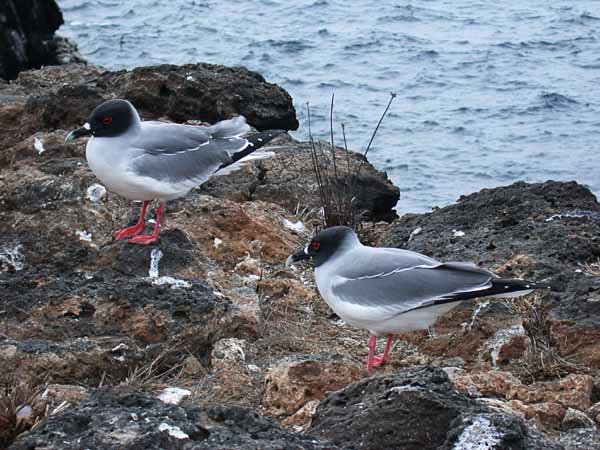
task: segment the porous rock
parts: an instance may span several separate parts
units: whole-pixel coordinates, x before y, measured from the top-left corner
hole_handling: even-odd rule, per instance
[[[414,367],[392,374],[372,377],[353,383],[345,388],[327,396],[318,407],[308,432],[331,440],[337,445],[350,449],[387,449],[424,450],[481,448],[506,449],[561,449],[562,447],[549,441],[530,428],[517,416],[493,411],[487,406],[455,390],[443,370],[430,367]]]
[[[209,406],[197,407],[166,404],[156,399],[126,387],[98,389],[89,399],[78,406],[51,417],[33,431],[22,436],[11,446],[10,450],[40,449],[75,450],[87,448],[100,448],[108,450],[126,449],[221,450],[276,450],[283,449],[304,450],[337,449],[327,441],[319,441],[308,436],[296,435],[281,428],[269,419],[261,417],[251,410],[234,406]]]
[[[270,369],[265,379],[265,391],[263,404],[275,414],[291,414],[295,412],[308,402],[314,400],[321,400],[327,392],[336,390],[359,378],[362,371],[361,365],[340,355],[328,354],[318,355],[296,355],[291,359],[282,361]]]
[[[589,367],[600,368],[600,275],[586,269],[586,264],[596,263],[600,257],[600,203],[588,189],[574,182],[548,182],[531,184],[518,182],[508,186],[488,189],[462,197],[454,204],[423,214],[407,214],[393,224],[381,240],[380,244],[420,252],[440,260],[459,261],[471,261],[483,267],[494,269],[502,276],[530,279],[551,285],[551,293],[545,301],[554,307],[551,312],[551,325],[556,347],[563,356],[571,357]],[[458,330],[457,342],[450,345],[442,339],[436,348],[429,344],[430,351],[442,353],[456,351],[470,362],[481,355],[488,341],[507,321],[507,308],[494,306],[484,309],[470,333],[461,338]],[[456,325],[467,321],[474,306],[461,305],[442,323],[446,329],[457,329]],[[492,301],[490,306],[499,304]]]

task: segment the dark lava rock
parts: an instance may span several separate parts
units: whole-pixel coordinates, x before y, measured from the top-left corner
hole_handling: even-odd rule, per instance
[[[318,407],[308,433],[329,439],[335,444],[347,449],[371,449],[375,450],[396,449],[410,450],[491,449],[497,450],[558,449],[563,447],[550,442],[531,429],[518,417],[501,412],[497,412],[469,397],[455,390],[444,371],[430,367],[414,367],[395,374],[368,378],[352,384],[340,391],[330,394]]]
[[[62,14],[55,0],[3,0],[0,4],[0,78],[11,80],[15,78],[19,72],[28,69],[57,64],[69,59],[68,53],[76,53],[76,47],[63,38],[57,37],[53,34],[63,23]]]
[[[575,429],[561,434],[559,441],[567,450],[600,450],[600,432],[594,429],[589,428],[587,429]]]
[[[296,141],[289,137],[281,137],[276,142],[275,156],[261,161],[250,170],[241,170],[224,177],[214,177],[202,186],[202,191],[214,196],[228,198],[232,200],[261,200],[277,204],[292,212],[318,210],[321,206],[317,183],[313,168],[309,144]],[[350,152],[348,158],[342,149],[337,149],[337,166],[340,191],[345,188],[354,190],[355,208],[362,213],[363,218],[375,221],[391,221],[397,217],[394,209],[400,197],[400,190],[390,182],[386,174],[377,170],[358,153]],[[323,171],[333,174],[332,161],[323,159]],[[331,147],[323,143],[324,153],[329,156]],[[362,161],[362,167],[357,181],[355,175]]]
[[[302,450],[337,449],[332,445],[307,436],[296,435],[279,427],[272,421],[262,417],[248,409],[232,406],[208,406],[198,407],[167,405],[156,399],[127,387],[98,389],[92,397],[75,408],[49,418],[32,432],[22,436],[11,446],[9,450],[57,449],[71,450],[88,449],[153,449],[218,450],[233,449],[256,450]]]
[[[15,339],[0,336],[0,362],[11,369],[0,373],[0,382],[6,383],[16,374],[20,379],[37,380],[37,376],[50,377],[59,382],[97,383],[104,372],[115,379],[123,379],[131,368],[157,356],[152,351],[152,344],[184,347],[172,355],[176,360],[184,351],[193,354],[200,360],[208,361],[213,343],[232,332],[238,326],[229,318],[233,307],[227,298],[215,296],[213,289],[196,280],[179,280],[187,284],[181,287],[157,279],[126,277],[104,268],[92,274],[79,272],[58,273],[50,271],[0,273],[0,294],[3,310],[3,332]],[[116,354],[114,348],[124,345],[128,351]]]
[[[113,94],[121,98],[127,98],[148,118],[166,117],[176,122],[181,122],[191,119],[200,120],[211,123],[240,114],[245,116],[249,124],[259,130],[272,129],[294,130],[299,128],[291,98],[287,92],[275,84],[269,83],[259,74],[242,67],[230,67],[201,63],[180,66],[170,65],[137,68],[130,71],[121,71],[103,75],[103,79],[108,83]]]
[[[211,123],[242,114],[247,118],[248,123],[259,130],[270,129],[294,130],[299,127],[291,97],[285,90],[274,84],[266,82],[261,75],[241,67],[232,68],[208,64],[192,64],[181,66],[165,65],[139,68],[128,71],[111,72],[80,64],[59,65],[21,73],[15,82],[10,84],[0,84],[0,166],[2,162],[1,154],[5,149],[39,131],[67,130],[80,126],[98,104],[105,100],[113,98],[125,98],[131,101],[145,120],[163,118],[178,122],[197,120]]]
[[[549,182],[532,184],[518,182],[509,186],[487,189],[460,198],[457,203],[426,214],[407,214],[394,224],[382,240],[381,244],[416,251],[443,260],[463,260],[476,262],[484,267],[496,268],[505,276],[527,278],[547,282],[552,286],[557,306],[553,312],[557,318],[575,320],[579,323],[600,324],[600,278],[588,275],[583,269],[585,264],[597,261],[600,256],[600,204],[589,190],[575,182]]]

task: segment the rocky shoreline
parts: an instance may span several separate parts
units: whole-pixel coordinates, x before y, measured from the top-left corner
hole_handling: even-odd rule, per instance
[[[130,99],[145,118],[195,123],[216,121],[243,113],[255,129],[299,127],[291,99],[285,91],[249,70],[203,64],[149,67],[113,72],[77,63],[20,72],[14,81],[0,84],[0,361],[0,387],[27,386],[29,394],[19,404],[20,424],[35,428],[17,437],[7,433],[12,423],[0,412],[0,445],[13,449],[153,448],[188,449],[600,449],[600,203],[586,188],[574,182],[519,183],[471,194],[442,209],[397,218],[393,209],[401,194],[382,172],[365,163],[358,181],[357,206],[365,212],[362,233],[368,243],[415,250],[443,260],[470,260],[508,276],[533,278],[552,285],[549,295],[513,302],[496,301],[464,304],[443,318],[431,331],[402,335],[388,363],[369,378],[362,366],[366,334],[338,321],[317,294],[310,269],[288,269],[283,264],[288,254],[308,238],[319,219],[319,205],[308,145],[286,136],[277,139],[276,156],[207,183],[167,207],[166,226],[158,242],[146,248],[113,241],[110,232],[135,215],[125,201],[98,186],[84,159],[85,142],[64,146],[66,131],[81,124],[95,104],[116,96]],[[353,152],[340,179],[347,180],[363,158]],[[0,409],[8,392],[0,392]]]

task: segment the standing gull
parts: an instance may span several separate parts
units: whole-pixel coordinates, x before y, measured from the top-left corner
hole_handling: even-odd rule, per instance
[[[96,107],[84,125],[68,134],[65,143],[86,135],[91,135],[86,148],[86,158],[92,171],[109,189],[130,200],[139,200],[143,202],[139,219],[136,225],[115,232],[116,240],[132,237],[128,242],[140,244],[148,244],[157,241],[164,208],[164,202],[184,196],[193,188],[205,182],[216,173],[227,173],[243,162],[270,156],[270,152],[255,151],[285,131],[279,130],[269,130],[247,137],[240,137],[250,129],[243,116],[219,122],[211,126],[196,126],[150,121],[142,122],[136,110],[129,101],[116,99],[105,102]],[[139,235],[144,230],[146,209],[154,198],[160,201],[152,235]]]
[[[376,248],[362,245],[356,235],[350,228],[337,226],[325,229],[318,234],[302,249],[288,258],[286,265],[309,258],[314,261],[316,283],[321,296],[339,317],[349,324],[369,331],[367,367],[370,374],[373,367],[384,364],[390,351],[394,334],[428,328],[435,323],[438,317],[457,306],[463,300],[485,297],[517,297],[548,286],[517,279],[504,279],[472,263],[452,262],[443,263],[421,254],[406,250],[391,248]],[[382,356],[375,356],[376,341],[379,335],[388,335],[386,347]]]

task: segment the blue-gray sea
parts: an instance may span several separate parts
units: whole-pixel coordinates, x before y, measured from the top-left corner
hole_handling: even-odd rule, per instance
[[[328,139],[330,97],[335,92],[335,125],[337,142],[342,143],[341,124],[345,124],[349,148],[363,150],[392,91],[398,94],[368,156],[375,166],[385,171],[402,192],[398,212],[418,212],[452,203],[462,194],[517,181],[576,180],[600,194],[600,1],[516,0],[495,1],[455,0],[402,1],[380,0],[343,1],[335,0],[59,0],[66,22],[59,32],[77,42],[81,52],[90,62],[114,69],[164,63],[178,64],[200,62],[247,66],[285,88],[293,97],[301,125],[295,137],[307,138],[306,102],[310,103],[314,138]]]

